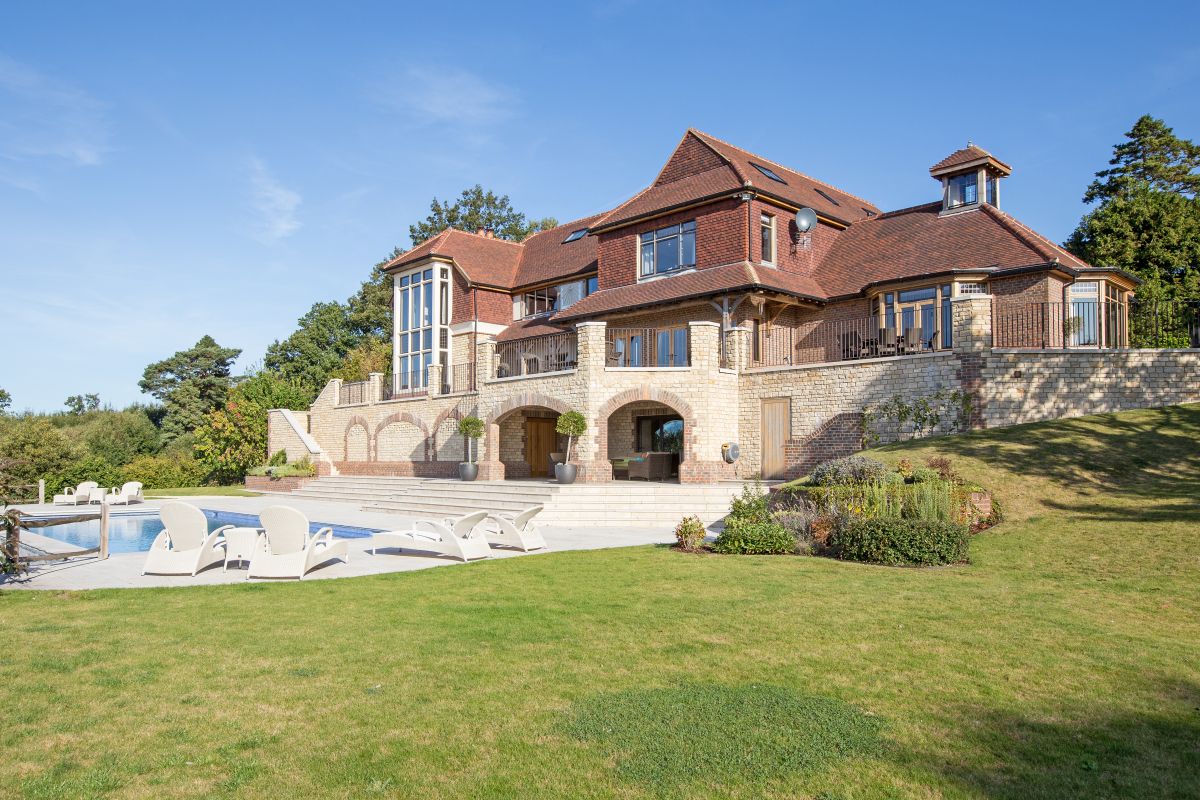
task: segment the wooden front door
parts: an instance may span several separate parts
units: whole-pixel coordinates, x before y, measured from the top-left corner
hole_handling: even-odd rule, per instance
[[[554,450],[556,441],[555,420],[547,418],[526,418],[526,458],[530,468],[530,475],[537,477],[549,477],[549,456]]]
[[[790,425],[790,398],[783,398],[762,399],[761,411],[762,475],[764,479],[783,478],[786,469],[785,452],[785,442],[791,438]]]

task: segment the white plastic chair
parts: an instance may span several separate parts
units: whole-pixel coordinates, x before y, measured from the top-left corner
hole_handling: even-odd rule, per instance
[[[142,482],[128,482],[123,485],[119,491],[115,489],[104,498],[104,502],[110,505],[121,504],[128,505],[132,503],[139,503],[144,502]]]
[[[86,504],[90,502],[91,490],[98,488],[98,483],[94,481],[86,481],[79,484],[76,488],[66,487],[63,494],[56,494],[53,499],[53,504],[58,505],[71,505]]]
[[[518,549],[525,552],[546,547],[545,541],[533,520],[543,509],[543,505],[537,505],[522,511],[514,516],[505,514],[491,514],[488,518],[488,526],[484,528],[485,537],[491,545],[501,545]]]
[[[331,528],[325,527],[310,536],[307,516],[295,509],[284,506],[273,506],[265,509],[259,515],[265,534],[258,539],[251,557],[247,577],[301,579],[313,568],[333,558],[339,558],[348,563],[348,541],[335,539]]]
[[[399,550],[409,549],[450,556],[465,561],[490,557],[490,549],[484,534],[476,528],[489,516],[487,511],[478,511],[456,518],[446,518],[443,523],[421,520],[416,521],[414,528],[408,531],[377,532],[373,537],[371,551],[374,556],[377,549],[393,547]],[[419,530],[418,526],[425,526],[430,530]]]
[[[159,512],[160,517],[165,526],[151,545],[141,574],[193,575],[209,566],[222,562],[224,558],[223,548],[218,545],[224,531],[232,526],[223,526],[209,534],[208,521],[202,510],[194,506],[176,501],[163,502]]]

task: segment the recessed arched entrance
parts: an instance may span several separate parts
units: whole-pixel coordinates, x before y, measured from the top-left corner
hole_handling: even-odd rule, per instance
[[[548,479],[553,477],[553,462],[561,459],[567,441],[554,430],[558,416],[569,409],[565,404],[555,398],[543,395],[523,395],[511,399],[494,410],[489,417],[489,434],[486,441],[488,460],[503,463],[505,479],[539,478]]]
[[[600,414],[599,459],[608,461],[612,465],[613,479],[657,481],[679,480],[680,466],[690,458],[693,420],[690,407],[680,398],[670,393],[641,388],[615,396],[605,405]]]

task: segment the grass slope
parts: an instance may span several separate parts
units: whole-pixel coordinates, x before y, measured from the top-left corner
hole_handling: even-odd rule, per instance
[[[948,454],[967,477],[992,487],[1005,502],[1010,520],[972,541],[971,566],[926,570],[894,569],[806,558],[688,556],[659,547],[564,553],[349,580],[92,593],[0,593],[0,681],[7,691],[0,745],[7,761],[1,792],[23,797],[490,797],[1065,798],[1183,798],[1200,796],[1200,405],[1048,423],[882,448],[882,459]]]

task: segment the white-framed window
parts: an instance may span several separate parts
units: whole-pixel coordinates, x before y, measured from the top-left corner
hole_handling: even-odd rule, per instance
[[[426,385],[429,364],[439,363],[446,366],[449,359],[450,292],[449,287],[449,270],[445,267],[426,267],[394,277],[394,329],[393,380],[395,389],[420,388]]]
[[[645,277],[673,272],[682,269],[696,266],[696,227],[694,219],[681,224],[669,226],[641,234],[639,252],[640,276]]]
[[[514,296],[514,319],[522,319],[564,310],[596,290],[596,277],[588,278],[533,290]]]
[[[776,216],[764,212],[760,217],[760,231],[762,262],[769,264],[775,264],[776,237]]]
[[[985,282],[963,282],[959,281],[957,285],[959,295],[978,295],[987,294],[987,287]]]

